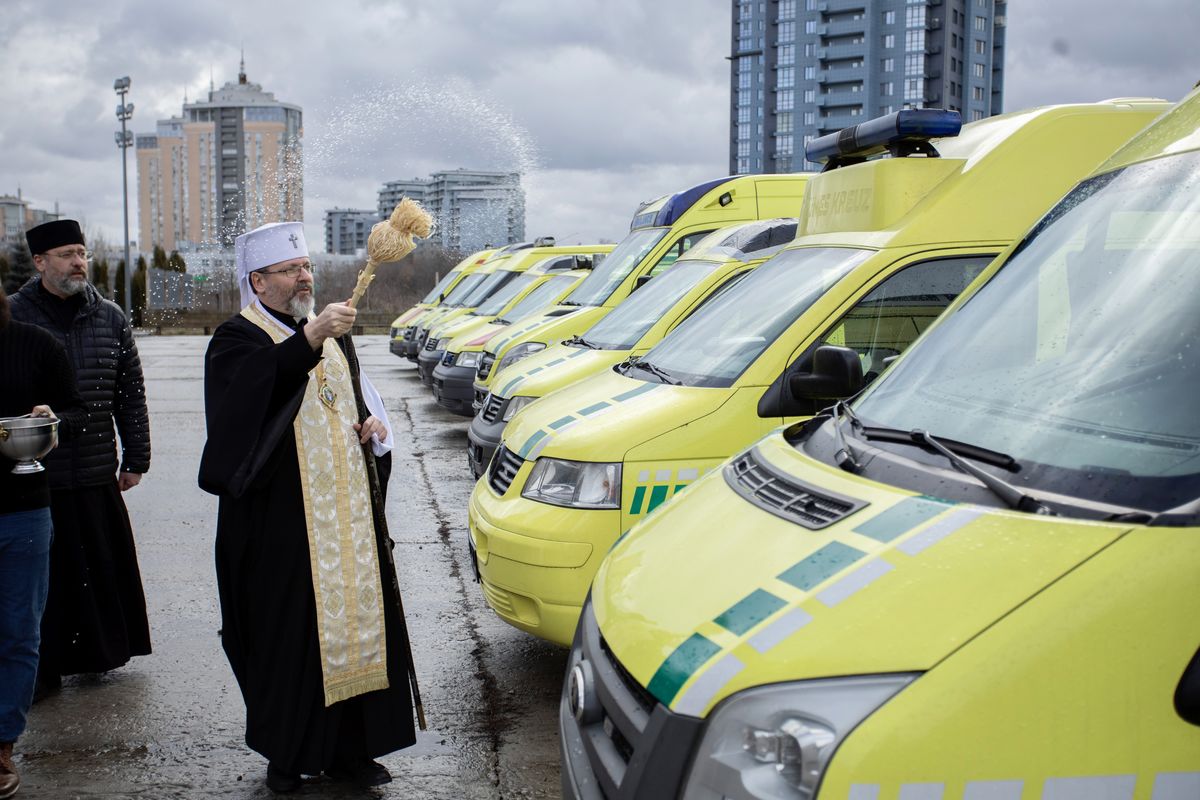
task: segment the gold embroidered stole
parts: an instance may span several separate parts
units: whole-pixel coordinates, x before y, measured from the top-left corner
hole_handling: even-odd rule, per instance
[[[347,360],[333,339],[324,340],[322,361],[311,373],[294,427],[303,493],[326,705],[388,687],[381,578],[364,454],[352,425],[357,421],[357,410]],[[277,345],[293,333],[253,302],[240,313],[271,336]]]

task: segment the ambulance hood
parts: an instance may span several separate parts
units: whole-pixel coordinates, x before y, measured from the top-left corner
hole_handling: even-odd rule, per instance
[[[628,451],[657,436],[710,414],[729,398],[731,392],[709,388],[683,387],[628,378],[610,369],[584,379],[536,401],[514,417],[505,430],[504,445],[529,461],[541,456],[597,462],[620,462]]]
[[[498,375],[494,388],[501,397],[508,398],[519,395],[541,397],[558,388],[567,386],[602,370],[606,370],[628,357],[630,350],[596,350],[559,344],[521,360]]]
[[[725,469],[715,469],[636,527],[613,548],[594,581],[591,599],[599,627],[618,662],[659,700],[677,712],[703,717],[723,698],[750,686],[815,678],[928,670],[996,621],[1128,531],[1119,525],[1031,515],[917,497],[810,460],[773,434],[748,451],[765,470],[784,477],[793,489],[862,503],[829,526],[814,530],[775,515],[735,492]]]

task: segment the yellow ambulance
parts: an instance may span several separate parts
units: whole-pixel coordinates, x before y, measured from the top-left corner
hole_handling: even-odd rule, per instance
[[[487,343],[475,379],[476,400],[481,404],[498,371],[546,347],[583,333],[652,277],[668,268],[688,249],[714,230],[738,222],[796,215],[799,209],[809,175],[751,175],[715,179],[641,205],[633,217],[629,232],[602,264],[562,303],[540,317],[525,321]]]
[[[513,243],[497,249],[472,271],[466,275],[447,293],[441,302],[418,317],[410,321],[410,327],[414,328],[408,351],[410,360],[417,361],[417,356],[424,344],[430,325],[445,316],[450,310],[464,307],[466,301],[479,287],[488,274],[495,271],[501,263],[516,254],[534,247],[553,243],[553,237],[545,237],[531,242],[521,242]]]
[[[1194,403],[1200,385],[1200,96],[1194,93],[1079,184],[866,394],[814,420],[772,433],[695,484],[618,543],[598,572],[572,649],[560,715],[563,797],[812,798],[819,800],[1194,800],[1200,795],[1200,422]]]
[[[613,249],[612,245],[585,245],[557,246],[551,243],[541,243],[534,247],[520,250],[485,264],[480,272],[484,277],[471,292],[463,297],[456,307],[440,309],[432,313],[422,321],[420,338],[421,348],[418,354],[418,371],[423,382],[432,387],[432,372],[442,357],[445,345],[454,334],[453,327],[464,320],[468,323],[479,322],[478,308],[502,297],[505,305],[514,298],[514,289],[517,293],[528,291],[534,282],[549,274],[575,269],[591,269],[594,262],[598,262]]]
[[[482,474],[500,442],[504,427],[516,412],[535,399],[645,352],[716,293],[729,286],[794,239],[797,221],[794,217],[750,222],[718,229],[684,253],[670,269],[658,275],[624,303],[580,335],[535,354],[496,375],[497,390],[489,394],[468,430],[468,464],[477,479]],[[447,352],[455,350],[453,342]]]
[[[992,260],[1069,188],[1167,107],[1167,103],[1125,101],[1043,108],[995,117],[964,126],[960,136],[930,141],[958,128],[958,114],[929,109],[897,112],[842,133],[856,148],[834,160],[852,162],[824,172],[809,183],[796,241],[691,317],[636,361],[573,384],[526,407],[511,419],[487,473],[470,495],[469,525],[486,600],[506,622],[559,644],[569,643],[587,588],[602,558],[617,536],[718,463],[783,422],[811,416],[827,405],[825,389],[805,382],[829,366],[816,358],[821,345],[843,345],[868,383],[917,337]],[[853,163],[884,147],[916,155]]]
[[[460,415],[473,416],[473,381],[483,345],[510,325],[531,314],[536,314],[565,298],[615,246],[609,243],[569,247],[537,248],[519,262],[505,268],[518,274],[460,319],[434,326],[425,347],[419,357],[419,367],[427,357],[432,361],[431,386],[438,404]],[[475,357],[465,357],[466,352],[475,352]],[[455,363],[461,355],[464,364]],[[532,260],[532,265],[520,272]]]
[[[397,356],[407,357],[411,349],[412,356],[416,355],[414,336],[417,322],[424,313],[440,304],[452,289],[465,277],[475,271],[495,253],[496,249],[487,249],[469,255],[452,268],[419,303],[396,318],[390,326],[390,351]]]

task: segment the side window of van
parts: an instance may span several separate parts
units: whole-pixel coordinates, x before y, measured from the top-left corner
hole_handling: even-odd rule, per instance
[[[669,267],[684,253],[711,232],[712,230],[690,233],[680,238],[667,250],[649,273],[651,277],[659,274]]]
[[[819,343],[850,347],[857,351],[862,362],[864,376],[869,384],[886,367],[888,359],[898,355],[916,339],[993,259],[994,255],[934,259],[910,265],[888,277],[865,296],[826,332]]]

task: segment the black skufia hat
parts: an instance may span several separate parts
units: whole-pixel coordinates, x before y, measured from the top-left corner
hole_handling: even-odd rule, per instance
[[[70,219],[60,219],[36,226],[26,231],[25,235],[31,253],[36,255],[45,253],[54,248],[66,245],[86,245],[83,233],[78,222]]]

